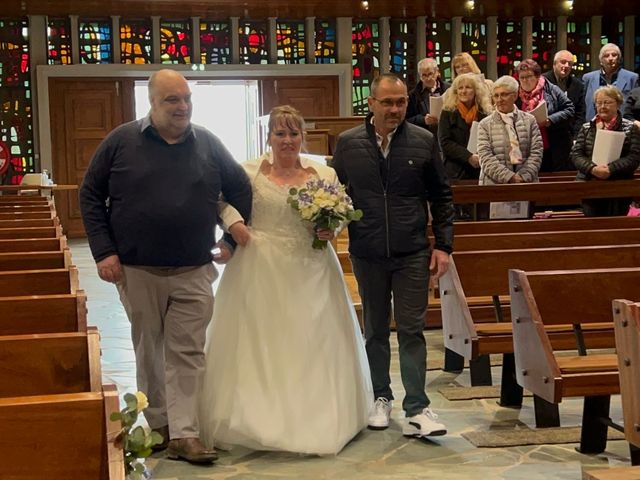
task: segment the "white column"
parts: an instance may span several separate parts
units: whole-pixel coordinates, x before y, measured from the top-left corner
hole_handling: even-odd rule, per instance
[[[31,106],[32,116],[33,148],[34,162],[36,171],[41,171],[43,167],[40,163],[39,145],[38,114],[37,82],[36,67],[39,65],[48,65],[47,17],[42,15],[33,15],[28,17],[30,65],[29,63]],[[50,166],[44,168],[50,168]]]
[[[338,63],[345,63],[352,64],[352,17],[338,17],[336,20],[336,26],[337,46],[336,50]]]
[[[379,22],[380,58],[380,73],[386,73],[390,71],[390,30],[389,17],[380,17]]]
[[[591,16],[591,21],[591,69],[595,70],[600,68],[599,53],[601,48],[602,24],[602,16]]]
[[[79,50],[80,52],[79,39],[79,28],[78,15],[69,15],[70,22],[71,44],[72,45],[71,54],[71,60],[72,64],[80,64],[80,57]]]
[[[452,57],[459,53],[463,51],[462,40],[462,17],[458,16],[451,19],[452,39]]]
[[[421,60],[426,57],[426,16],[420,16],[416,18],[416,65]]]
[[[533,51],[532,45],[533,27],[533,17],[527,16],[522,18],[522,33],[523,55],[523,59],[528,59],[532,57]]]
[[[239,17],[230,17],[230,25],[231,47],[231,64],[239,64]]]
[[[630,15],[624,17],[624,48],[623,55],[624,67],[629,70],[634,71],[635,67],[634,63],[635,59],[635,54],[634,50],[635,44],[635,15]]]
[[[498,30],[497,16],[488,16],[487,21],[487,69],[485,73],[486,77],[493,80],[497,79],[497,53],[498,49],[497,28]]]
[[[112,62],[115,64],[122,63],[121,53],[120,36],[120,16],[115,15],[111,16],[112,24]]]
[[[565,50],[567,49],[567,16],[558,16],[556,22],[556,26],[557,30],[556,35],[556,51]]]
[[[315,17],[305,17],[305,58],[307,64],[315,64]]]
[[[152,51],[153,63],[161,63],[161,48],[160,35],[161,37],[160,28],[160,24],[161,16],[151,16],[152,24]]]
[[[200,46],[201,48],[200,39],[200,16],[191,17],[192,43],[192,47],[191,64],[198,64],[203,63],[201,57]]]
[[[267,20],[267,43],[268,59],[268,63],[272,64],[276,64],[278,62],[277,41],[277,17],[269,17]]]

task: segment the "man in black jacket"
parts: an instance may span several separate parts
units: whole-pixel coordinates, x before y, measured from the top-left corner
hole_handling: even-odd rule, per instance
[[[572,53],[566,50],[562,50],[555,53],[553,64],[553,69],[542,74],[548,81],[556,85],[564,92],[574,105],[575,111],[571,126],[574,139],[585,121],[585,112],[586,108],[585,101],[585,87],[583,82],[572,73],[574,62]]]
[[[447,270],[453,241],[453,213],[452,194],[442,162],[438,160],[436,139],[430,132],[405,121],[408,100],[406,84],[394,74],[384,74],[374,80],[368,102],[371,112],[363,124],[345,132],[339,138],[332,163],[341,181],[346,185],[356,207],[364,212],[362,220],[349,224],[349,250],[363,305],[366,345],[376,402],[369,419],[369,428],[382,430],[388,426],[393,396],[390,385],[390,330],[391,298],[398,337],[401,375],[406,394],[403,403],[406,419],[402,433],[411,436],[445,435],[446,428],[428,406],[430,402],[425,391],[426,369],[426,347],[423,331],[426,311],[430,270],[436,279]],[[433,216],[432,227],[435,237],[435,247],[432,251],[427,238],[428,205]]]

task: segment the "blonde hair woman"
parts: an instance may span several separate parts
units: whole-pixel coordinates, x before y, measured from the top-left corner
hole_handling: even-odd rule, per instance
[[[452,81],[459,75],[467,73],[480,74],[482,73],[472,56],[466,52],[462,52],[455,55],[452,60]]]

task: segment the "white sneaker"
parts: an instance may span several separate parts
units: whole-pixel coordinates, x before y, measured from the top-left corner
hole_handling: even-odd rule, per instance
[[[436,421],[438,417],[431,409],[427,407],[420,414],[406,418],[405,424],[403,427],[403,434],[406,436],[420,437],[429,436],[438,436],[445,435],[447,432],[445,425]]]
[[[383,397],[378,397],[376,400],[368,419],[368,428],[375,430],[381,430],[386,429],[389,425],[390,415],[392,407],[392,402]]]

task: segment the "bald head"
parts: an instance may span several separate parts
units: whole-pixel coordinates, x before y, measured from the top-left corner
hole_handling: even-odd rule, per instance
[[[554,58],[553,67],[554,73],[556,77],[563,80],[567,78],[571,73],[574,62],[574,58],[572,53],[567,50],[560,50],[555,54]]]
[[[169,142],[173,142],[179,139],[189,127],[192,112],[191,93],[189,86],[184,76],[174,70],[164,69],[156,72],[149,77],[148,90],[151,107],[151,121],[162,137]]]

